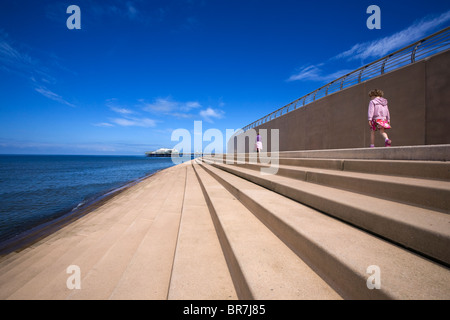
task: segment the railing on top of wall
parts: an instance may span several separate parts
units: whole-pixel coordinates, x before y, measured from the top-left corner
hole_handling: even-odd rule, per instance
[[[388,72],[395,70],[406,65],[411,64],[430,56],[444,51],[450,48],[450,26],[440,31],[399,50],[360,68],[337,79],[302,97],[275,111],[261,118],[246,126],[241,130],[246,131],[277,118],[287,113],[295,110],[330,94],[347,88]]]

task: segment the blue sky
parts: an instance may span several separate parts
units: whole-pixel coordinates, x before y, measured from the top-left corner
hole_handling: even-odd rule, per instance
[[[441,0],[415,1],[375,1],[223,0],[101,0],[41,1],[1,0],[0,5],[0,153],[29,154],[140,154],[163,147],[172,147],[179,142],[170,140],[174,129],[184,128],[193,133],[194,121],[202,121],[202,131],[212,128],[222,130],[240,128],[348,72],[450,25],[450,2]],[[372,3],[381,8],[381,29],[367,29],[366,22],[370,15],[365,12]],[[70,15],[65,10],[71,5],[78,5],[81,11],[81,29],[68,30],[66,22]]]

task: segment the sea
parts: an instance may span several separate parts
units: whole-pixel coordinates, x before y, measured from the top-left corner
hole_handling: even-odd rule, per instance
[[[0,155],[0,245],[19,238],[27,233],[64,216],[74,214],[78,210],[101,199],[105,196],[134,183],[161,170],[175,165],[170,158],[153,158],[142,156],[92,156],[70,155]]]

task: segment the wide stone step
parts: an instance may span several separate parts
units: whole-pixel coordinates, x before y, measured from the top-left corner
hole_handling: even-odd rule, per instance
[[[335,292],[327,283],[293,252],[244,206],[219,183],[202,168],[197,165],[193,165],[200,181],[212,215],[215,226],[231,272],[239,299],[341,299],[340,295]]]
[[[277,175],[261,175],[258,171],[234,166],[214,163],[213,166],[236,175],[294,200],[364,229],[415,251],[438,260],[445,264],[450,265],[450,252],[448,248],[450,244],[450,215],[441,212],[381,199],[357,193],[316,184]]]
[[[103,244],[100,240],[103,235],[113,232],[118,232],[116,225],[108,223],[109,218],[122,213],[122,221],[137,213],[123,214],[125,213],[120,206],[116,206],[115,210],[109,211],[107,216],[98,212],[92,212],[88,220],[82,219],[74,222],[66,228],[64,228],[35,244],[28,250],[24,252],[20,252],[21,256],[3,269],[4,271],[0,277],[0,282],[2,290],[0,292],[2,298],[6,298],[19,289],[22,289],[14,297],[18,299],[31,299],[35,298],[37,293],[44,293],[43,287],[55,281],[57,281],[58,286],[67,289],[65,285],[65,280],[68,276],[65,272],[67,267],[72,264],[74,257],[78,258],[80,254],[85,254],[95,246]],[[117,237],[113,237],[104,242],[103,249],[104,251],[115,241]],[[63,280],[56,280],[56,274],[60,274]],[[97,251],[94,256],[94,259],[99,255]],[[89,221],[90,225],[84,225]],[[125,222],[121,226],[126,226]]]
[[[168,188],[159,192],[159,197],[147,202],[137,201],[131,201],[127,204],[132,211],[132,205],[140,205],[144,203],[145,207],[138,219],[131,223],[125,232],[121,234],[117,234],[118,240],[103,256],[81,279],[83,287],[81,290],[73,290],[66,299],[121,299],[125,296],[129,299],[167,299],[168,290],[181,214],[186,180],[186,165],[173,169],[173,175],[167,179]]]
[[[80,267],[82,276],[85,276],[102,257],[123,238],[120,237],[138,218],[142,216],[149,207],[147,201],[152,202],[157,208],[157,204],[152,199],[162,198],[170,190],[172,171],[166,171],[157,176],[152,177],[117,196],[106,204],[82,219],[78,220],[57,232],[59,235],[51,235],[48,239],[59,238],[57,242],[52,242],[51,246],[55,248],[52,253],[41,257],[39,264],[33,263],[24,264],[16,267],[21,273],[7,281],[7,286],[23,284],[10,298],[17,299],[63,299],[72,292],[67,288],[66,283],[68,276],[66,270],[69,265],[76,265]],[[43,243],[37,244],[35,250],[40,251],[50,246],[43,239]],[[154,178],[162,175],[162,182]],[[133,199],[137,202],[133,204],[129,201]],[[2,293],[7,292],[2,285]],[[105,269],[104,275],[108,275]],[[144,190],[148,192],[146,196]]]
[[[187,166],[187,174],[186,187],[179,231],[169,290],[168,299],[173,300],[189,299],[196,300],[224,300],[237,299],[236,293],[226,261],[205,199],[199,182],[192,166]]]
[[[225,164],[231,164],[242,163],[274,165],[282,165],[334,170],[377,174],[441,180],[450,181],[450,162],[446,161],[388,160],[343,159],[313,158],[284,158],[279,155],[273,158],[261,155],[253,154],[246,154],[241,158],[235,156],[223,155],[207,156],[203,157],[212,161],[220,161]]]
[[[339,159],[390,160],[411,160],[415,161],[419,160],[428,161],[450,161],[450,144],[442,144],[438,145],[397,146],[386,148],[359,148],[337,149],[306,150],[292,151],[281,151],[277,153],[280,158],[311,158],[334,159]]]
[[[373,174],[326,169],[322,169],[289,165],[280,165],[276,167],[276,174],[309,182],[361,193],[392,200],[430,208],[433,210],[440,210],[444,212],[450,212],[450,181],[435,180]],[[266,165],[246,163],[248,164],[236,164],[236,166],[260,171],[271,167]]]
[[[300,257],[309,263],[312,268],[346,298],[351,299],[447,299],[450,295],[450,288],[446,280],[450,280],[450,271],[445,267],[387,242],[371,234],[362,231],[349,225],[237,176],[204,163],[201,166],[207,171],[250,210]],[[370,290],[367,285],[368,274],[367,269],[372,266],[377,266],[381,272],[381,289]]]
[[[121,212],[121,204],[114,201],[103,202],[87,209],[89,214],[83,215],[81,219],[72,220],[72,222],[68,221],[66,225],[71,224],[72,233],[80,232],[85,234],[87,230],[93,230],[97,228],[104,230],[110,225],[109,221],[114,221]],[[5,273],[11,268],[17,268],[19,261],[32,257],[33,255],[41,253],[41,243],[49,246],[56,242],[67,238],[66,230],[63,230],[64,225],[58,225],[59,229],[50,233],[46,233],[47,231],[43,230],[43,236],[39,240],[24,247],[20,247],[17,251],[7,254],[0,258],[0,267]],[[160,188],[164,181],[160,178],[166,173],[162,172],[161,174],[152,176],[146,179],[145,186],[141,185],[137,185],[123,191],[119,194],[115,194],[115,197],[119,196],[125,202],[132,197],[134,198],[138,195],[142,193],[142,189],[154,186]],[[103,211],[107,211],[108,215],[105,217],[98,214]],[[99,216],[101,221],[99,224]]]

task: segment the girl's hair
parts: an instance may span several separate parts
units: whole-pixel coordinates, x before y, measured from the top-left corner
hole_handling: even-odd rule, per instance
[[[384,95],[383,91],[378,89],[374,89],[369,92],[369,97],[383,97]]]

